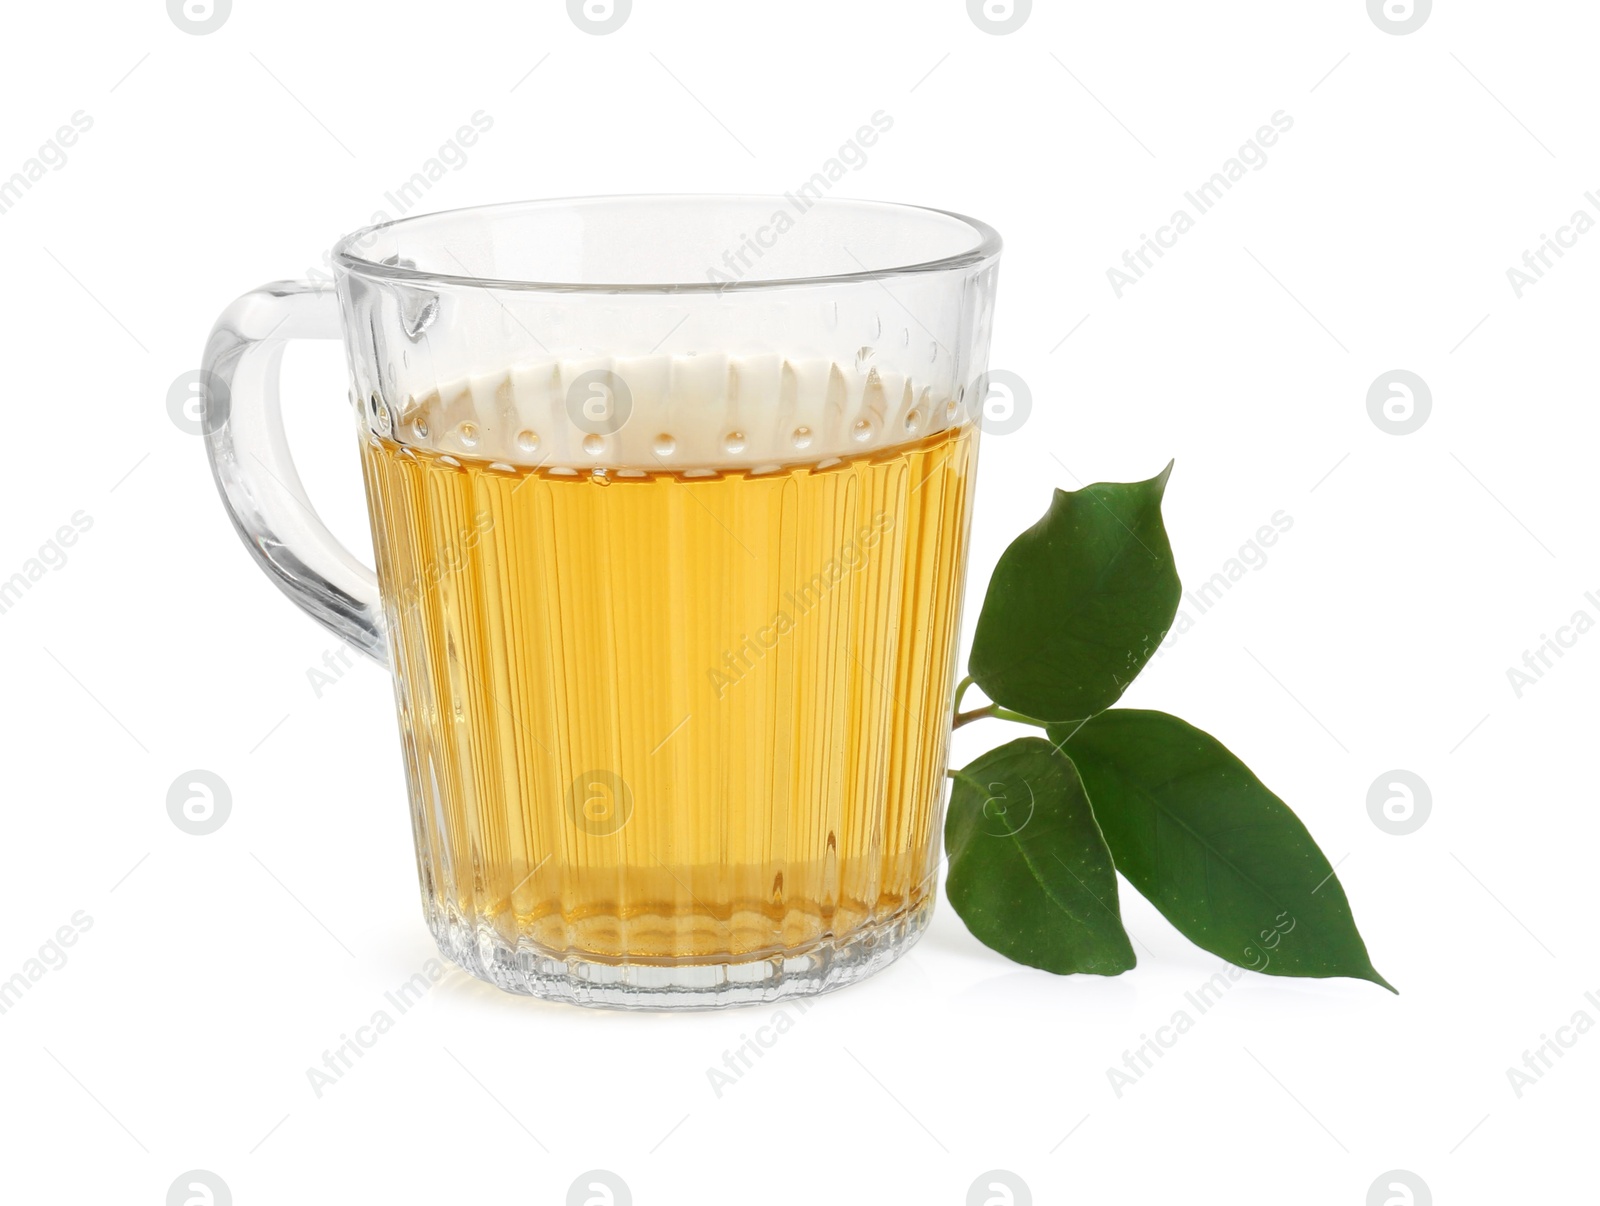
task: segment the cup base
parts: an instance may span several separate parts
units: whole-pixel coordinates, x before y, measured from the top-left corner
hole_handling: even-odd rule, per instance
[[[911,909],[840,938],[828,938],[807,947],[755,959],[728,962],[642,963],[604,962],[523,945],[512,947],[496,930],[437,913],[428,919],[441,953],[468,972],[508,992],[579,1005],[630,1010],[709,1010],[819,995],[866,978],[894,962],[917,942],[929,922],[934,899],[930,896]]]

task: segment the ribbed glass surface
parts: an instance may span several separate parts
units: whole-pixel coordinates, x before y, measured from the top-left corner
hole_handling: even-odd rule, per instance
[[[462,417],[461,398],[412,400],[399,433],[430,432],[432,443],[370,437],[364,457],[397,682],[426,908],[449,953],[507,988],[620,1004],[703,993],[707,1004],[784,996],[786,976],[822,987],[880,959],[919,925],[931,898],[976,435],[955,406],[930,406],[907,386],[905,412],[876,410],[874,440],[856,455],[811,457],[799,446],[780,465],[675,471],[667,444],[656,444],[653,469],[620,471],[492,461],[438,448],[440,433],[495,429],[495,416]],[[682,413],[715,416],[723,401],[709,398]]]

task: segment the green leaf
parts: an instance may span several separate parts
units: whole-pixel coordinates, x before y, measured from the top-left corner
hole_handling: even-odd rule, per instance
[[[1075,769],[1042,738],[1029,736],[990,751],[957,773],[944,833],[950,868],[945,889],[954,909],[979,941],[1015,961],[1056,973],[1118,974],[1135,966],[1136,958],[1120,920],[1117,884],[1111,858]]]
[[[1143,483],[1096,483],[1076,492],[1056,491],[1046,516],[1016,539],[1001,556],[988,587],[969,660],[969,673],[995,704],[1043,720],[1082,720],[1114,704],[1159,646],[1175,616],[1182,591],[1159,508],[1172,464],[1159,475]]]
[[[1200,947],[1240,966],[1274,975],[1363,978],[1395,991],[1373,967],[1343,891],[1326,858],[1296,815],[1215,738],[1175,717],[1160,712],[1119,709],[1098,716],[1081,726],[1051,726],[1050,735],[1077,766],[1118,870],[1184,934]]]

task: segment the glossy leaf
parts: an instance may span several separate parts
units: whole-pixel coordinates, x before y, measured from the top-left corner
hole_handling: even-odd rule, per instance
[[[1171,464],[1159,476],[1141,483],[1098,483],[1077,491],[1057,491],[1045,516],[1008,546],[996,565],[976,627],[968,672],[994,703],[1040,720],[1079,720],[1113,705],[1160,645],[1176,613],[1181,590],[1160,509]]]
[[[1363,978],[1395,991],[1373,967],[1334,869],[1295,814],[1213,736],[1161,711],[1111,710],[1081,725],[1051,726],[1051,736],[1076,765],[1118,870],[1195,944],[1237,965],[1273,975]]]
[[[1135,966],[1136,958],[1120,920],[1117,885],[1112,862],[1075,769],[1040,737],[1022,738],[981,756],[957,774],[944,831],[950,866],[946,890],[954,909],[979,941],[1015,961],[1057,973],[1117,974]]]

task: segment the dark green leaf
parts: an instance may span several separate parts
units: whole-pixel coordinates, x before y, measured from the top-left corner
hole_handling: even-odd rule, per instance
[[[1118,974],[1135,966],[1136,958],[1120,921],[1116,880],[1111,859],[1075,769],[1040,737],[1022,738],[985,754],[956,774],[944,837],[950,865],[946,891],[954,908],[978,940],[1012,960],[1056,973]]]
[[[1373,968],[1343,890],[1329,863],[1297,816],[1216,739],[1175,717],[1160,712],[1118,709],[1101,714],[1082,726],[1052,726],[1051,736],[1077,766],[1118,870],[1183,933],[1201,947],[1237,965],[1274,975],[1363,978],[1395,991]]]
[[[1146,482],[1095,484],[1074,492],[1056,491],[1046,516],[1011,543],[996,565],[977,624],[968,670],[985,694],[998,705],[1043,720],[1077,720],[1092,716],[1113,704],[1152,656],[1176,615],[1181,590],[1160,508],[1171,464],[1160,475]]]

